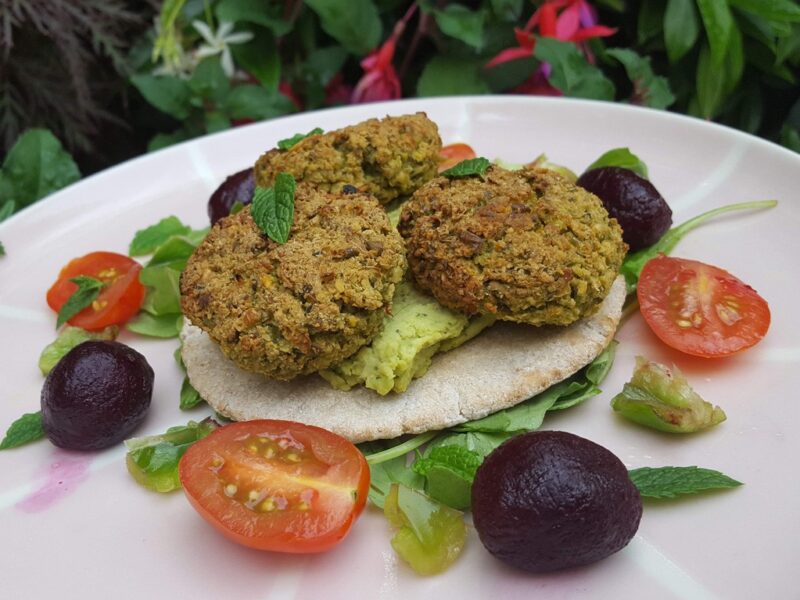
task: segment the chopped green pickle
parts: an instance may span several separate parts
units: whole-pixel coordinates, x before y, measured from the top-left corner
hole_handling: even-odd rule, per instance
[[[494,322],[493,318],[480,317],[471,321],[466,316],[443,307],[432,298],[416,290],[411,282],[403,281],[397,287],[393,300],[392,313],[385,318],[383,329],[373,341],[354,355],[320,374],[336,389],[348,390],[357,385],[362,385],[383,395],[392,391],[400,393],[406,390],[413,379],[420,377],[427,372],[436,353],[445,349],[449,350],[467,341]]]
[[[724,421],[726,416],[722,409],[703,400],[691,387],[683,374],[675,367],[671,370],[664,366],[639,356],[636,360],[636,366],[631,381],[625,384],[622,392],[611,401],[612,408],[626,418],[638,423],[661,431],[677,433],[689,433],[707,429]]]
[[[397,530],[391,542],[392,546],[399,556],[404,560],[420,575],[433,575],[443,572],[453,564],[463,549],[466,539],[466,526],[461,512],[435,502],[423,494],[398,484],[393,484],[385,500],[384,513],[392,526]]]
[[[119,327],[114,325],[97,332],[85,330],[79,327],[75,327],[66,325],[58,335],[56,339],[45,347],[42,352],[39,359],[38,365],[43,375],[46,377],[59,361],[72,349],[85,341],[94,340],[115,340],[119,332]]]
[[[213,419],[207,418],[199,423],[191,421],[186,425],[169,428],[164,434],[126,440],[125,443],[128,450],[126,461],[128,471],[136,481],[145,487],[154,491],[164,493],[181,488],[178,470],[179,461],[189,446],[204,438],[219,426]]]

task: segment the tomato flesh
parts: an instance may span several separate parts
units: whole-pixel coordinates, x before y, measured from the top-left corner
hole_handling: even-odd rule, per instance
[[[668,345],[687,354],[703,357],[721,357],[736,353],[754,345],[764,337],[769,327],[771,317],[767,302],[752,288],[725,270],[696,261],[661,255],[645,263],[638,282],[637,295],[643,317],[655,334]]]
[[[95,301],[68,321],[70,325],[89,330],[100,330],[108,326],[122,324],[137,314],[142,305],[145,295],[145,288],[139,281],[139,273],[142,267],[138,262],[124,255],[108,252],[94,252],[72,260],[60,271],[58,279],[47,292],[47,303],[57,313],[66,301],[79,287],[69,279],[82,275],[99,279],[106,284]]]
[[[325,551],[342,541],[365,506],[369,485],[369,468],[362,453],[349,441],[327,430],[294,422],[273,420],[256,420],[230,424],[218,429],[189,448],[180,461],[179,474],[186,496],[201,516],[229,539],[254,549],[293,553],[309,553]]]
[[[464,160],[476,158],[476,154],[472,147],[464,143],[456,143],[444,146],[440,152],[440,163],[437,171],[440,173],[456,165]]]

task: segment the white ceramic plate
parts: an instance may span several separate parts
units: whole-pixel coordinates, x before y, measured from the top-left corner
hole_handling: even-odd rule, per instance
[[[798,291],[800,156],[753,137],[694,119],[620,105],[544,98],[480,97],[410,101],[360,106],[294,116],[206,137],[128,162],[87,179],[22,212],[0,226],[7,256],[0,259],[0,430],[24,413],[38,410],[42,378],[37,368],[38,353],[54,336],[55,317],[45,304],[45,293],[65,261],[97,249],[124,252],[134,232],[172,213],[196,227],[205,226],[207,197],[226,175],[248,166],[279,139],[320,126],[329,130],[371,117],[425,110],[439,125],[444,142],[470,142],[481,155],[523,163],[546,151],[550,159],[579,171],[610,147],[628,146],[649,164],[651,178],[673,208],[676,224],[716,205],[776,197],[782,204],[771,211],[727,216],[689,235],[673,253],[726,268],[757,289],[771,304],[773,323],[766,340],[741,356],[715,361],[696,360],[665,348],[637,316],[622,326],[617,361],[601,395],[578,407],[547,417],[544,427],[582,434],[614,451],[627,466],[698,465],[721,470],[747,484],[739,489],[668,503],[647,502],[638,535],[624,551],[590,567],[536,577],[504,567],[486,552],[472,530],[465,554],[447,574],[430,578],[418,578],[392,554],[389,526],[378,512],[368,508],[342,545],[327,554],[307,557],[259,553],[229,543],[205,524],[180,494],[158,495],[140,487],[127,475],[122,446],[96,454],[67,453],[44,442],[0,453],[0,596],[7,598],[369,598],[445,597],[450,598],[784,598],[797,595],[795,570],[800,554],[800,480],[797,476],[800,370]],[[683,437],[658,434],[618,419],[607,403],[629,377],[636,354],[680,366],[703,397],[724,407],[729,419],[712,431]],[[205,414],[178,411],[181,375],[171,356],[177,344],[125,334],[120,338],[145,354],[157,373],[152,409],[137,435],[153,434]]]

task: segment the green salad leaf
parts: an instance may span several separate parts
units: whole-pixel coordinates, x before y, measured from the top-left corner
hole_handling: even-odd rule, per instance
[[[169,216],[155,224],[136,232],[129,246],[129,256],[139,256],[151,254],[162,245],[174,236],[178,236],[187,235],[191,232],[191,228],[185,225],[175,216]]]
[[[478,157],[473,159],[467,159],[442,172],[441,175],[451,178],[462,178],[476,175],[484,179],[487,170],[491,163],[488,159],[482,157]]]
[[[648,170],[646,164],[626,147],[612,149],[606,152],[602,155],[585,169],[586,172],[603,167],[621,167],[632,171],[643,178],[648,179]]]
[[[311,136],[324,133],[323,129],[317,127],[305,134],[298,133],[288,138],[277,141],[277,148],[283,151],[288,150],[301,141]]]
[[[139,274],[139,280],[147,289],[145,299],[139,314],[126,324],[128,330],[137,334],[160,338],[172,338],[178,335],[182,326],[182,313],[180,299],[180,276],[196,246],[205,238],[209,230],[205,228],[196,230],[184,224],[174,216],[170,216],[151,226],[137,232],[131,242],[129,251],[131,255],[138,254],[152,254],[151,258]]]
[[[78,286],[77,290],[69,297],[59,310],[56,327],[58,328],[74,316],[92,304],[97,298],[106,284],[102,281],[92,277],[82,275],[69,279]]]
[[[281,172],[277,175],[274,186],[270,188],[256,187],[253,196],[251,211],[252,218],[261,230],[271,239],[279,244],[285,244],[288,240],[294,217],[294,197],[296,186],[294,178],[291,174]]]
[[[718,471],[693,466],[683,467],[668,467],[652,468],[646,467],[630,470],[628,474],[643,498],[674,498],[681,495],[694,494],[704,491],[717,489],[734,488],[743,484]]]
[[[4,256],[6,255],[6,251],[1,241],[0,243],[0,256]]]
[[[40,410],[39,412],[25,414],[11,424],[7,431],[5,436],[0,443],[0,450],[15,448],[34,441],[44,438],[45,434],[42,425],[42,415]]]
[[[720,207],[701,214],[676,227],[671,228],[659,241],[649,247],[627,255],[622,264],[620,271],[626,279],[627,290],[629,294],[636,290],[638,280],[645,263],[659,254],[669,254],[676,245],[684,236],[704,223],[720,215],[735,211],[768,209],[777,206],[777,200],[766,200],[733,204]]]
[[[43,375],[47,376],[54,367],[69,351],[83,342],[91,340],[115,340],[119,333],[119,329],[115,324],[100,331],[88,331],[78,327],[67,326],[62,329],[55,340],[46,346],[41,353],[39,360],[38,365]]]
[[[180,392],[180,401],[179,406],[181,410],[187,410],[197,406],[204,401],[203,400],[199,393],[192,385],[186,375],[183,380]]]

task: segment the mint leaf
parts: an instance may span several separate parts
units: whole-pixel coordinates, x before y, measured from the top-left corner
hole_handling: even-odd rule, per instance
[[[615,93],[614,85],[598,68],[588,63],[585,57],[575,44],[541,36],[537,41],[534,53],[535,58],[550,64],[553,69],[549,79],[551,84],[568,96],[613,101]]]
[[[60,142],[48,129],[30,129],[21,135],[6,155],[0,174],[0,198],[4,200],[3,213],[7,211],[10,202],[12,211],[21,209],[46,196],[80,179],[80,173],[72,157],[65,151]]]
[[[169,216],[155,224],[136,232],[129,246],[129,256],[138,256],[150,254],[172,237],[176,235],[187,235],[192,229],[184,225],[176,216]]]
[[[103,281],[87,276],[80,275],[69,280],[78,286],[77,290],[68,298],[59,311],[57,321],[57,328],[61,327],[64,323],[84,309],[91,305],[94,300],[99,296],[100,292],[106,285]]]
[[[606,152],[585,169],[586,172],[603,167],[621,167],[632,171],[644,178],[648,180],[648,170],[646,164],[626,147],[615,148]]]
[[[652,69],[649,56],[643,57],[631,49],[625,48],[615,48],[606,50],[606,54],[618,60],[624,67],[629,78],[633,85],[632,102],[659,109],[665,109],[675,102],[675,97],[672,93],[668,80],[664,77],[655,75]]]
[[[774,199],[733,204],[713,209],[695,217],[678,226],[671,229],[654,245],[627,255],[620,269],[620,273],[625,276],[628,294],[633,293],[636,289],[640,275],[645,263],[659,254],[669,254],[682,238],[697,227],[719,215],[740,210],[757,210],[776,207],[777,203]]]
[[[277,141],[277,146],[280,150],[285,151],[289,149],[307,137],[323,133],[323,129],[317,127],[305,134],[298,133],[289,138],[284,139]]]
[[[345,5],[339,0],[307,0],[306,4],[318,15],[323,30],[346,48],[350,53],[362,56],[374,49],[380,44],[382,33],[382,26],[378,10],[372,0],[349,0]]]
[[[12,423],[0,445],[0,450],[11,449],[46,437],[42,427],[42,416],[40,411],[35,413],[27,413]]]
[[[484,456],[460,446],[454,445],[434,447],[426,456],[418,459],[413,465],[413,471],[425,477],[425,491],[432,498],[448,506],[461,510],[469,508],[471,504],[471,486],[478,468],[483,460]]]
[[[657,498],[674,498],[682,495],[699,493],[703,491],[739,487],[742,483],[731,478],[718,471],[691,466],[685,467],[668,467],[652,468],[646,467],[630,470],[629,475],[632,481],[639,491],[642,497]]]
[[[56,339],[44,348],[39,358],[38,365],[43,375],[46,377],[59,361],[72,349],[82,343],[89,340],[115,340],[120,330],[117,326],[109,326],[100,331],[88,331],[78,327],[66,326],[58,335]]]
[[[203,400],[199,393],[197,391],[191,384],[188,377],[184,377],[180,392],[180,401],[179,406],[181,410],[186,410],[191,409],[199,405]]]
[[[464,160],[452,167],[442,172],[441,175],[451,178],[459,178],[477,175],[484,179],[486,172],[491,164],[489,160],[482,157]]]
[[[261,230],[271,239],[280,244],[285,244],[288,239],[294,216],[294,196],[296,185],[293,175],[286,173],[279,173],[272,188],[255,187],[251,210],[252,218]]]

